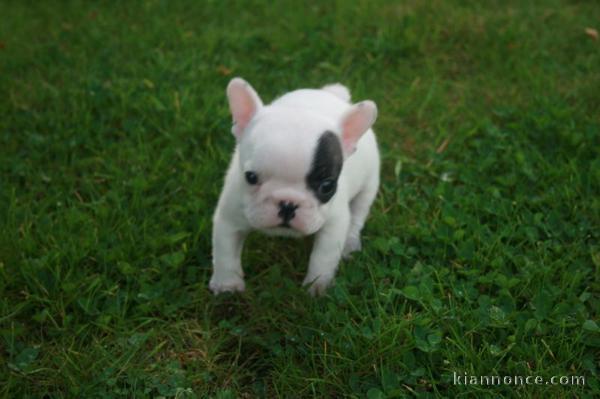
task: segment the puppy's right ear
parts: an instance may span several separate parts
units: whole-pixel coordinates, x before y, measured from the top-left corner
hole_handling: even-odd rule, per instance
[[[377,117],[377,108],[375,103],[369,100],[365,100],[350,107],[343,116],[340,124],[342,136],[342,146],[345,156],[350,156],[356,150],[356,146],[360,138],[371,128]]]
[[[233,123],[232,131],[236,139],[240,139],[245,129],[256,114],[263,104],[260,98],[254,89],[243,79],[236,77],[230,81],[226,89],[230,109],[233,119]]]

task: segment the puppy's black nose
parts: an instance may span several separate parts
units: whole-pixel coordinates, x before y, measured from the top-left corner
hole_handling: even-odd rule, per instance
[[[280,201],[279,203],[279,207],[280,209],[278,213],[278,216],[282,218],[285,225],[289,221],[295,217],[295,211],[298,207],[299,206],[292,203],[292,202]]]

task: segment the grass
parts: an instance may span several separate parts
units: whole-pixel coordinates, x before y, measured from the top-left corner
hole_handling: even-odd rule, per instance
[[[226,2],[0,2],[0,336],[0,393],[4,398],[31,397],[369,397],[599,397],[600,310],[600,42],[584,32],[587,27],[599,29],[600,7],[593,1],[448,1]],[[291,89],[342,81],[352,89],[354,100],[370,98],[379,104],[380,116],[375,127],[383,157],[382,186],[364,233],[364,250],[342,266],[335,286],[325,298],[312,300],[299,286],[307,264],[310,242],[251,236],[243,256],[249,287],[244,295],[209,295],[211,217],[233,145],[224,89],[231,76],[246,77],[266,100]],[[453,371],[461,375],[586,376],[586,386],[454,386]]]

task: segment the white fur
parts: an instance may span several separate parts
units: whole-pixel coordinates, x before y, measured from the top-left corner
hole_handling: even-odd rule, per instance
[[[340,258],[361,248],[360,233],[379,186],[379,156],[375,136],[370,127],[376,119],[377,109],[373,102],[367,100],[352,106],[348,89],[339,84],[326,86],[322,89],[302,89],[288,93],[266,106],[248,83],[236,77],[229,84],[227,92],[234,123],[233,130],[237,143],[213,219],[213,273],[209,286],[215,294],[228,291],[243,291],[245,287],[241,262],[241,253],[245,236],[253,229],[272,235],[299,236],[316,234],[306,277],[303,284],[308,285],[311,294],[320,294],[332,283]],[[310,170],[318,138],[327,130],[337,133],[343,148],[344,162],[336,193],[328,203],[320,204],[306,184],[306,176]],[[291,228],[278,227],[281,221],[278,213],[280,201],[288,201],[298,205],[295,216],[290,222]],[[260,185],[249,185],[245,179],[245,171],[259,171]]]
[[[342,100],[346,102],[350,102],[351,98],[351,96],[349,90],[344,86],[338,83],[327,85],[321,89],[327,91],[335,95]]]

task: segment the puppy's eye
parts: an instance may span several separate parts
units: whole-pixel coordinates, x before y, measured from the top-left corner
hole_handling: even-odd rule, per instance
[[[318,191],[320,195],[325,196],[329,195],[334,191],[336,187],[336,182],[333,180],[329,179],[322,181],[318,188]]]
[[[251,185],[256,185],[258,182],[258,175],[255,173],[251,171],[246,171],[245,174],[246,181]]]

